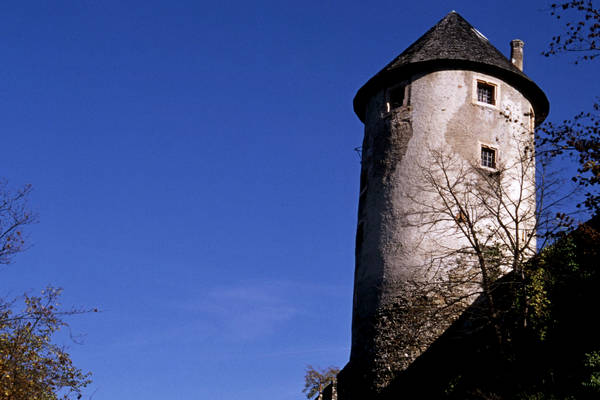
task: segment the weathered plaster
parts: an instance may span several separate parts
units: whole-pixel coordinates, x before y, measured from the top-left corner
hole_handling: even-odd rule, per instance
[[[532,107],[525,97],[516,89],[492,76],[463,70],[444,70],[412,76],[404,106],[387,112],[383,90],[373,96],[368,103],[365,122],[358,221],[352,338],[351,364],[360,365],[364,380],[373,386],[373,390],[382,387],[419,355],[423,348],[411,347],[403,333],[404,304],[415,304],[410,295],[412,282],[426,281],[431,275],[426,266],[433,253],[441,246],[461,246],[465,239],[451,232],[450,225],[447,235],[432,234],[427,228],[411,222],[409,215],[418,215],[420,204],[437,200],[429,194],[418,192],[423,170],[430,161],[432,149],[442,149],[460,156],[462,160],[477,165],[480,157],[481,145],[485,144],[497,149],[497,162],[506,165],[517,162],[521,135],[527,135],[521,125],[528,126],[527,114]],[[477,104],[473,81],[480,78],[497,84],[499,95],[495,106]],[[431,343],[446,327],[438,324],[430,326],[425,343]],[[520,188],[508,179],[506,185],[508,192],[516,195]],[[534,202],[528,205],[535,208]]]

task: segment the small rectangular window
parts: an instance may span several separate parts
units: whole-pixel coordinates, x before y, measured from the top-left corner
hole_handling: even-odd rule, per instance
[[[406,85],[402,84],[404,85],[399,85],[388,89],[387,94],[387,110],[388,112],[396,108],[404,106],[405,95],[405,91]]]
[[[533,109],[530,109],[529,116],[529,124],[530,132],[534,132],[535,130],[535,117]]]
[[[496,169],[496,150],[493,149],[488,147],[482,146],[481,149],[481,165],[484,167],[492,168]]]
[[[479,102],[486,103],[492,105],[496,105],[495,92],[495,86],[481,81],[477,81],[477,99]]]

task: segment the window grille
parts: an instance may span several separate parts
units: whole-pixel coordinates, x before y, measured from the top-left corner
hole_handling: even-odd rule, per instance
[[[493,105],[495,104],[495,86],[482,82],[477,81],[477,98],[479,102],[485,103]]]
[[[496,151],[493,149],[486,147],[482,146],[481,151],[481,165],[485,167],[492,168],[496,168]]]

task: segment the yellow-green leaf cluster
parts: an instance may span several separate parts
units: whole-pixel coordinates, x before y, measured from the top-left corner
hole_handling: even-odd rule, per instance
[[[14,302],[0,302],[0,400],[52,400],[80,398],[82,389],[90,383],[90,375],[75,367],[70,356],[65,349],[52,343],[53,335],[68,324],[62,319],[66,316],[86,312],[81,310],[60,311],[57,302],[60,293],[59,289],[47,288],[41,296],[24,296],[24,311],[13,312]]]

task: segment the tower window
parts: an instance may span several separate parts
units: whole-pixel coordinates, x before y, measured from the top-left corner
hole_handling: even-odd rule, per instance
[[[479,102],[486,103],[492,105],[496,105],[495,90],[495,86],[481,81],[477,81],[477,99]]]
[[[535,130],[535,117],[533,109],[530,109],[529,114],[529,126],[530,132],[534,132]]]
[[[404,105],[406,85],[402,84],[388,89],[387,94],[387,112],[389,112],[393,109],[400,107]]]
[[[481,150],[481,165],[484,167],[492,168],[496,169],[496,150],[482,145]]]

